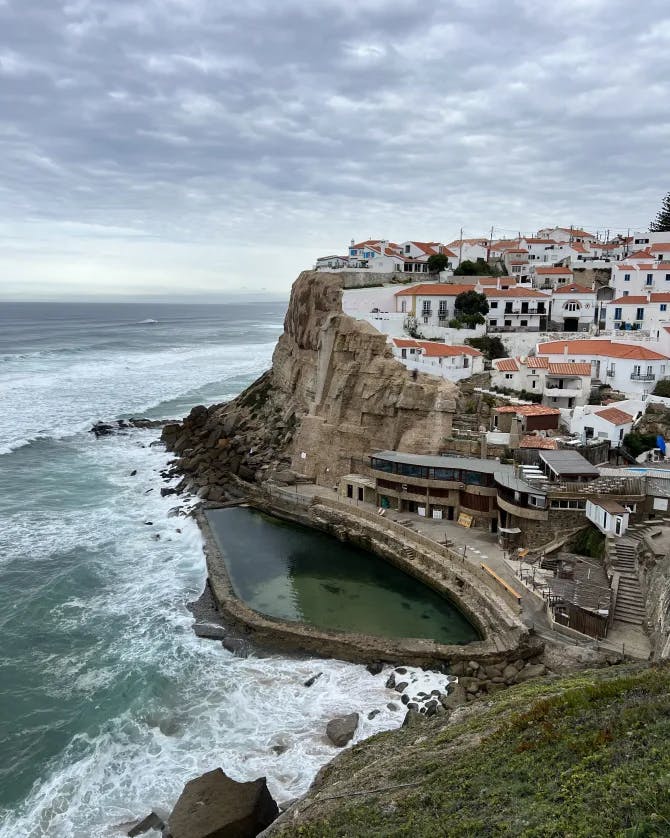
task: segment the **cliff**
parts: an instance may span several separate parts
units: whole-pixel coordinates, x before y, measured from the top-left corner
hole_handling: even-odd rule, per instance
[[[670,767],[670,673],[667,667],[645,669],[644,665],[629,665],[525,683],[453,710],[450,716],[409,716],[411,722],[399,730],[377,735],[344,752],[320,772],[307,794],[263,834],[274,838],[298,835],[308,838],[330,838],[350,836],[503,836],[591,838],[595,836],[667,836],[670,832],[670,798],[666,792]]]
[[[282,334],[275,349],[271,368],[230,404],[196,408],[180,425],[167,425],[162,436],[167,445],[182,457],[177,464],[203,497],[219,501],[234,474],[246,481],[261,482],[271,476],[283,482],[304,479],[331,486],[343,474],[359,470],[371,451],[390,448],[420,453],[435,452],[450,431],[457,393],[456,386],[437,377],[411,373],[393,357],[384,337],[368,324],[345,315],[341,309],[342,275],[305,271],[294,282]]]

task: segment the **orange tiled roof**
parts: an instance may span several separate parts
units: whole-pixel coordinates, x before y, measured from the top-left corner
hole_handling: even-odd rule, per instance
[[[554,294],[582,294],[586,293],[589,294],[594,293],[594,289],[578,285],[577,283],[571,283],[570,285],[564,286],[558,288],[553,291]]]
[[[513,358],[494,359],[493,363],[498,371],[507,372],[513,372],[518,371],[519,367],[515,359]]]
[[[420,284],[408,287],[396,292],[394,296],[403,296],[407,295],[412,296],[458,296],[458,294],[474,290],[474,285],[452,285],[445,283],[420,283]]]
[[[549,267],[540,267],[535,268],[535,272],[542,275],[561,274],[572,274],[573,272],[571,268],[567,267],[566,268],[553,266]]]
[[[649,302],[654,303],[670,302],[670,292],[649,293],[649,298],[645,295],[633,295],[623,296],[608,302],[608,305],[617,304],[631,304],[642,305]]]
[[[551,415],[559,415],[560,411],[556,408],[552,408],[542,405],[519,405],[515,406],[506,406],[495,408],[494,413],[513,413],[528,416]]]
[[[531,369],[547,369],[549,363],[547,358],[540,356],[529,356],[526,360],[526,366]]]
[[[557,440],[532,434],[523,436],[519,444],[521,448],[532,449],[557,450]]]
[[[634,418],[633,416],[615,407],[609,407],[603,410],[593,412],[594,413],[609,422],[617,426],[627,424],[632,422]]]
[[[397,338],[391,338],[396,347],[401,348],[417,348],[419,345],[417,341],[413,339]]]
[[[649,250],[653,253],[662,252],[670,252],[670,242],[663,243],[656,243],[650,246]]]
[[[488,297],[501,297],[524,298],[530,298],[549,299],[550,295],[530,288],[518,286],[513,286],[506,289],[483,288],[483,293]]]
[[[466,345],[449,345],[431,341],[417,341],[418,345],[423,349],[424,353],[427,357],[452,357],[462,355],[467,355],[473,357],[481,356],[482,353],[478,350]]]
[[[539,344],[537,349],[538,353],[546,355],[562,355],[569,354],[611,357],[636,360],[667,360],[667,356],[638,345],[618,343],[605,339],[577,339],[556,341]]]
[[[549,373],[553,375],[563,375],[568,376],[572,375],[581,376],[592,376],[591,364],[587,362],[567,362],[557,363],[549,363],[548,366]]]

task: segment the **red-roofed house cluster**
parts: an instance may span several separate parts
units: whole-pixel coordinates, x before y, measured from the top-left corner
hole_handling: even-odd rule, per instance
[[[466,345],[449,345],[438,342],[399,338],[392,338],[391,342],[393,354],[406,365],[408,369],[435,375],[439,375],[447,380],[456,382],[484,371],[484,361],[482,353],[478,350]]]

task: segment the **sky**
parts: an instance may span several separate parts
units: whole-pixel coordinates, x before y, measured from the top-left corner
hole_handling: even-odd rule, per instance
[[[459,234],[509,236],[553,225],[574,225],[592,231],[646,229],[670,187],[670,4],[661,0],[377,0],[0,0],[0,299],[212,298],[229,293],[285,296],[295,276],[321,255],[345,252],[351,237],[452,242]]]

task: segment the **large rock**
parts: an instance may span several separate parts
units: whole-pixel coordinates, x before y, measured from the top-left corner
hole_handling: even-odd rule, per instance
[[[244,783],[237,782],[227,776],[222,769],[218,768],[188,782],[178,800],[168,820],[167,830],[171,838],[254,838],[278,817],[278,806],[268,791],[265,778],[259,778],[253,781]]]
[[[359,717],[359,713],[352,713],[343,717],[339,717],[332,720],[327,724],[326,730],[326,734],[333,744],[339,747],[344,747],[353,737],[358,725]]]
[[[166,813],[153,811],[149,815],[139,821],[127,831],[128,838],[135,838],[151,830],[163,830],[167,817]]]
[[[547,671],[544,665],[540,664],[529,664],[517,674],[516,681],[520,683],[525,681],[544,676]]]

